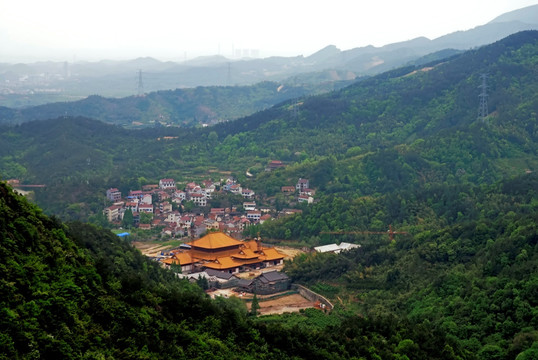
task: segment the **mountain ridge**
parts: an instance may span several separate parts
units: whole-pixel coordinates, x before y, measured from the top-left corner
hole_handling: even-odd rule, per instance
[[[252,84],[262,81],[271,81],[280,82],[290,77],[334,70],[353,73],[354,77],[367,76],[380,73],[416,60],[421,57],[448,48],[459,50],[466,50],[491,43],[519,31],[538,29],[538,20],[534,20],[529,14],[537,12],[538,5],[533,5],[506,16],[466,31],[458,31],[430,40],[423,37],[384,45],[380,47],[366,46],[343,51],[329,45],[309,56],[283,57],[273,57],[262,59],[225,59],[221,57],[215,62],[213,57],[192,60],[186,63],[157,62],[148,60],[131,60],[124,62],[107,62],[106,66],[100,68],[97,63],[56,63],[47,68],[42,62],[39,66],[0,64],[0,74],[10,81],[10,87],[2,90],[6,95],[0,96],[0,105],[7,105],[11,101],[19,107],[28,105],[28,100],[39,97],[28,92],[28,85],[30,80],[37,82],[31,89],[49,86],[53,94],[40,94],[45,102],[53,95],[60,96],[87,96],[93,94],[117,97],[133,95],[137,90],[138,71],[142,70],[144,74],[144,88],[146,92],[200,86],[223,86]],[[13,93],[19,91],[19,86],[27,90],[24,94],[26,102],[16,97],[19,102],[15,102]],[[35,77],[39,74],[56,74],[48,79],[49,85],[44,85],[42,76]],[[19,79],[32,73],[35,74],[19,84]],[[139,65],[148,61],[151,66],[145,69]]]

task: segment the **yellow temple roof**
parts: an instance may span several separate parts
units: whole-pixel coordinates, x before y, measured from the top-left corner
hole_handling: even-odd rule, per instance
[[[196,247],[208,249],[216,249],[234,246],[238,246],[244,243],[231,237],[221,232],[214,232],[208,234],[201,238],[188,243],[190,245]]]

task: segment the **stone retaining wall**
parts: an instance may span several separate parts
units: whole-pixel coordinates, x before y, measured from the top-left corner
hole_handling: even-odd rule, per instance
[[[296,290],[304,297],[309,300],[315,302],[319,301],[320,303],[325,305],[325,306],[329,311],[333,309],[334,307],[333,305],[328,299],[321,295],[301,285],[296,284],[292,284],[290,289]]]

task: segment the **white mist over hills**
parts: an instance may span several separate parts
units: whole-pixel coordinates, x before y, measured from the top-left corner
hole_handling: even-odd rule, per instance
[[[0,6],[0,62],[73,61],[109,59],[121,60],[150,56],[162,60],[181,61],[199,56],[220,55],[230,58],[310,55],[332,43],[342,50],[371,45],[378,46],[405,41],[423,36],[432,39],[457,31],[464,31],[486,23],[503,13],[536,4],[536,0],[455,1],[434,3],[421,0],[400,1],[354,2],[339,0],[324,2],[274,0],[270,2],[252,2],[245,0],[226,2],[211,0],[200,2],[183,2],[156,0],[150,3],[124,0],[111,1],[100,0],[84,3],[62,0],[37,1],[33,0],[3,1]]]

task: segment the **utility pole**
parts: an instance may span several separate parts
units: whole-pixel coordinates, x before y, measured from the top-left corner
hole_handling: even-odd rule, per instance
[[[138,96],[140,97],[144,95],[144,90],[142,78],[142,70],[139,70],[138,83]]]
[[[487,74],[485,74],[485,73],[480,75],[482,82],[479,88],[483,89],[479,95],[479,102],[478,119],[484,122],[488,114],[488,104],[487,97],[488,99],[487,88]]]

